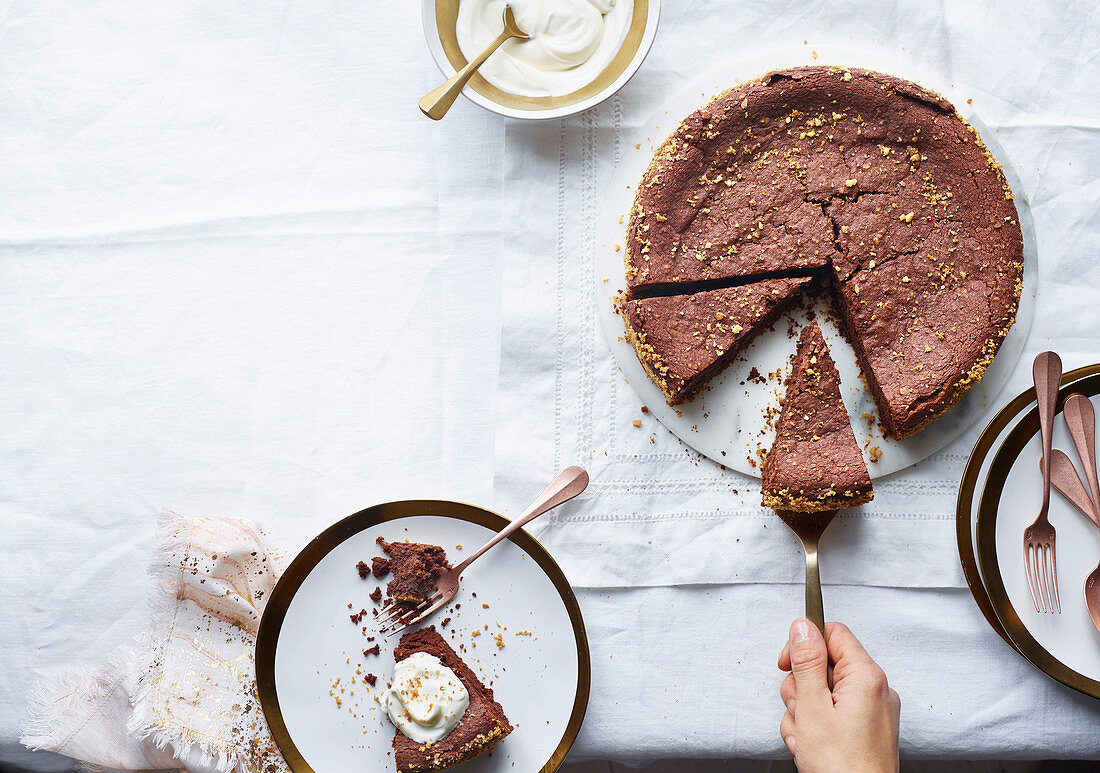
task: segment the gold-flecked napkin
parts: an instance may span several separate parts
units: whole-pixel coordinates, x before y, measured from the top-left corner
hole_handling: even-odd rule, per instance
[[[149,567],[151,620],[149,630],[135,641],[114,651],[103,666],[93,671],[72,670],[55,682],[35,686],[22,740],[27,746],[61,753],[88,764],[123,770],[182,768],[202,771],[279,773],[288,769],[270,735],[257,698],[253,660],[256,634],[262,609],[282,570],[280,559],[269,549],[261,526],[236,519],[212,517],[187,518],[165,511],[158,522],[159,538]]]

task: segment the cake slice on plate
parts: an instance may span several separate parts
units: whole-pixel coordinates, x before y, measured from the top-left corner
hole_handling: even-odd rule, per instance
[[[772,279],[735,287],[703,291],[688,295],[625,300],[620,305],[620,311],[625,320],[628,337],[645,369],[664,394],[669,405],[676,405],[690,398],[733,359],[759,331],[768,326],[814,282],[810,277]]]
[[[492,689],[486,687],[437,631],[432,626],[403,635],[395,651],[395,662],[400,662],[418,653],[424,653],[437,659],[459,679],[468,693],[468,705],[457,725],[448,733],[434,743],[420,743],[405,735],[399,730],[395,731],[393,746],[397,770],[401,773],[419,773],[446,769],[488,752],[513,730],[499,703],[495,701]]]
[[[377,541],[384,552],[390,556],[387,567],[393,574],[393,578],[387,585],[387,595],[396,603],[412,605],[419,604],[434,592],[441,570],[451,568],[443,548],[435,545],[407,542],[387,542],[380,536]]]
[[[839,374],[817,323],[813,322],[802,331],[777,426],[775,440],[763,466],[763,505],[774,509],[805,512],[828,511],[851,507],[870,501],[873,497],[871,480],[841,396]]]

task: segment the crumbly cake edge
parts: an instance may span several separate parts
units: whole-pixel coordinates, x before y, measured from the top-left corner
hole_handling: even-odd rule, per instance
[[[790,489],[780,489],[774,493],[764,492],[763,497],[763,505],[774,510],[791,510],[799,512],[818,512],[852,508],[869,502],[874,499],[874,492],[870,488],[866,491],[856,491],[848,490],[841,492],[829,491],[820,497],[815,497],[803,495],[791,495]]]
[[[498,724],[488,733],[480,733],[459,750],[457,756],[449,760],[444,760],[441,754],[431,755],[431,749],[435,744],[423,744],[418,750],[426,754],[423,766],[405,768],[405,771],[434,771],[447,769],[464,763],[491,750],[511,732],[511,728],[507,729]]]
[[[656,351],[652,345],[647,343],[645,333],[634,328],[630,321],[625,308],[622,304],[616,303],[616,310],[623,319],[628,340],[631,344],[640,362],[652,381],[658,386],[670,406],[677,404],[687,398],[681,397],[678,400],[667,379],[669,369],[662,356]]]

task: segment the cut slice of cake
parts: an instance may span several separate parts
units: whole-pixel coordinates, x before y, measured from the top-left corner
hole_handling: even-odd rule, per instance
[[[401,773],[417,773],[442,770],[462,763],[487,752],[512,732],[512,727],[499,703],[495,701],[493,691],[484,685],[436,630],[433,626],[403,635],[394,653],[396,663],[420,651],[434,656],[460,680],[469,694],[469,704],[456,727],[435,743],[418,743],[397,730],[394,737],[393,746],[397,770]]]
[[[870,501],[873,497],[871,480],[841,396],[839,374],[818,325],[815,321],[802,330],[776,430],[776,438],[763,466],[763,505],[774,509],[807,512],[834,510],[851,507]]]
[[[808,277],[771,279],[740,286],[699,292],[689,295],[625,300],[619,306],[625,321],[628,338],[652,380],[660,387],[670,405],[676,405],[690,398],[737,355],[759,331],[771,324],[814,280]]]
[[[418,604],[426,599],[435,589],[441,570],[450,567],[444,549],[438,546],[411,542],[387,542],[380,536],[377,540],[383,551],[389,555],[388,569],[392,572],[393,578],[387,585],[387,594],[395,603],[410,604]]]

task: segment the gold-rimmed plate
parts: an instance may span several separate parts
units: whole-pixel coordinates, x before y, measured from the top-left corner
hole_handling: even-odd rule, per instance
[[[1037,514],[1042,494],[1038,470],[1038,416],[1032,388],[1015,397],[994,418],[979,439],[964,472],[957,505],[957,536],[960,558],[968,585],[983,615],[998,634],[1036,667],[1061,683],[1100,699],[1100,637],[1085,611],[1082,589],[1084,579],[1100,558],[1100,536],[1094,526],[1056,493],[1052,493],[1050,517],[1058,530],[1059,581],[1063,611],[1062,615],[1037,614],[1031,604],[1022,567],[1022,532]],[[1097,402],[1100,394],[1100,364],[1080,368],[1063,375],[1058,408],[1068,394],[1080,391]],[[1061,418],[1055,422],[1055,446],[1065,449],[1075,458]]]
[[[471,505],[439,500],[409,500],[377,505],[343,519],[312,540],[283,573],[266,606],[257,637],[256,668],[259,699],[276,742],[294,773],[331,773],[394,770],[391,746],[394,729],[373,697],[392,677],[395,637],[388,641],[377,634],[368,594],[388,580],[360,579],[355,564],[381,554],[375,539],[419,541],[443,546],[455,564],[508,523],[501,515]],[[555,772],[574,742],[586,710],[591,681],[590,655],[579,605],[562,571],[539,542],[522,530],[484,555],[466,572],[456,601],[429,620],[495,694],[516,730],[492,752],[463,766],[472,773],[524,770]],[[361,622],[352,622],[350,615],[368,609]],[[381,644],[380,654],[363,655],[376,644]],[[367,674],[377,676],[377,686],[368,685]]]

